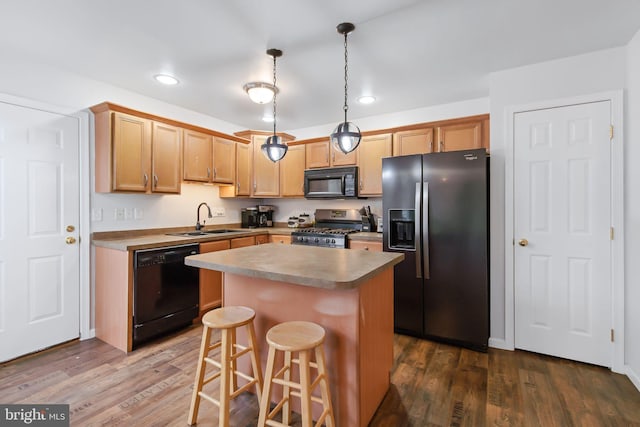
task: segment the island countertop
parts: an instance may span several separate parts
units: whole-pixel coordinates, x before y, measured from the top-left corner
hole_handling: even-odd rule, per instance
[[[264,244],[189,256],[184,259],[186,265],[219,271],[325,289],[347,290],[352,289],[403,260],[404,255],[395,253],[359,250],[313,247],[301,245]]]

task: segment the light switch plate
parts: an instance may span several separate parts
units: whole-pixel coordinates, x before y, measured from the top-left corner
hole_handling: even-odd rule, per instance
[[[216,207],[218,208],[213,208],[212,211],[214,217],[224,217],[225,215],[225,208],[221,207]]]
[[[102,208],[92,208],[91,213],[91,220],[95,222],[103,221],[102,220]]]
[[[133,218],[133,209],[131,208],[125,208],[125,219],[128,220],[132,220]]]
[[[115,208],[114,212],[114,216],[115,220],[119,221],[123,221],[125,218],[125,209],[123,208]]]
[[[143,208],[134,208],[134,217],[136,220],[140,220],[144,218]]]

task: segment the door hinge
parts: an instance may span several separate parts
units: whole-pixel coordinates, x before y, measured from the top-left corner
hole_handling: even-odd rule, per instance
[[[611,342],[614,342],[614,329],[611,329],[610,332],[610,338]]]
[[[609,135],[611,141],[613,139],[614,131],[614,126],[612,125],[610,125],[609,130]]]
[[[614,240],[614,227],[610,227],[610,240]]]

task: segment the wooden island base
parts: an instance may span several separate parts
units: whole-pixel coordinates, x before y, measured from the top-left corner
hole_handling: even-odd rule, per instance
[[[259,344],[263,369],[265,368],[268,348],[265,338],[268,329],[279,323],[294,320],[305,320],[314,322],[324,327],[326,332],[325,345],[326,359],[333,403],[337,425],[342,427],[367,426],[389,387],[393,356],[393,265],[352,289],[344,290],[326,289],[224,272],[223,301],[224,306],[241,305],[253,308],[257,314],[254,322]],[[299,399],[294,398],[293,410],[299,411]],[[314,420],[319,416],[318,405],[314,404]],[[240,369],[249,369],[248,364]],[[239,341],[245,338],[239,336]]]

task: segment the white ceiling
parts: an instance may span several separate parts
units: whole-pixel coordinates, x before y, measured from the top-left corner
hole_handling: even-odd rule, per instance
[[[284,53],[278,61],[278,131],[342,121],[344,56],[342,36],[336,32],[336,25],[346,21],[355,23],[356,31],[349,36],[349,119],[386,113],[488,96],[490,72],[627,44],[640,27],[640,0],[631,0],[193,0],[2,0],[0,7],[0,58],[17,56],[44,63],[221,119],[245,128],[268,129],[272,126],[261,121],[262,113],[271,111],[271,105],[263,106],[251,103],[241,87],[249,81],[272,81],[272,58],[265,54],[267,48],[280,48]],[[169,88],[154,81],[151,76],[162,72],[174,74],[181,84]],[[364,107],[354,100],[363,93],[377,96],[377,102]]]

